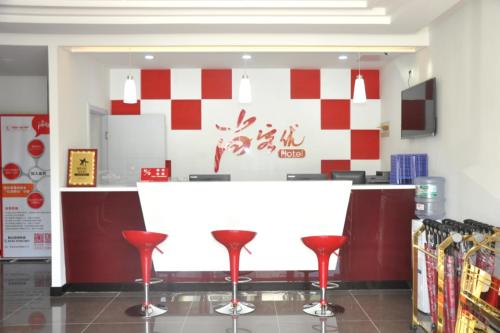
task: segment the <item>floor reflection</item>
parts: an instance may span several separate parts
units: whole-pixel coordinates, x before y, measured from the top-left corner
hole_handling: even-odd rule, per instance
[[[395,333],[410,332],[408,328],[411,315],[411,299],[409,290],[372,290],[328,291],[328,299],[346,308],[345,313],[328,319],[307,315],[302,312],[302,306],[307,303],[319,301],[319,291],[241,291],[240,299],[256,305],[256,311],[247,315],[233,316],[220,315],[213,310],[216,306],[231,299],[230,292],[151,292],[151,302],[165,303],[169,311],[164,315],[146,320],[142,318],[130,317],[124,313],[127,308],[142,301],[142,292],[67,293],[60,297],[49,297],[50,279],[50,264],[43,262],[24,262],[10,263],[2,262],[0,266],[1,292],[0,312],[1,316],[0,330],[2,333],[17,332],[49,332],[64,333],[83,332],[87,333],[98,332],[126,333],[133,332],[158,333],[162,332],[187,333],[319,333],[339,332],[344,333]]]

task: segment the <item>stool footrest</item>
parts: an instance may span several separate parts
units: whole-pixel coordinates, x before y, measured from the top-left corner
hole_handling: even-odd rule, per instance
[[[255,305],[254,305],[250,303],[240,301],[236,305],[230,302],[231,303],[223,304],[218,306],[214,309],[217,313],[227,315],[241,315],[250,313],[254,311],[255,311]]]
[[[163,279],[159,278],[151,278],[150,281],[151,286],[153,284],[163,283]],[[145,281],[141,278],[139,278],[134,280],[135,283],[143,284],[144,282]]]
[[[240,277],[239,276],[238,283],[242,284],[240,283],[247,283],[253,280],[251,279],[253,278],[247,277]],[[232,282],[231,279],[232,278],[228,276],[224,279],[228,282]]]
[[[324,306],[322,306],[319,302],[315,302],[313,303],[307,304],[303,306],[303,311],[308,314],[311,315],[319,317],[331,317],[345,312],[345,310],[342,306],[334,304],[329,303]]]
[[[125,312],[128,316],[148,318],[158,316],[163,314],[167,312],[168,311],[167,307],[161,304],[159,304],[155,305],[151,304],[146,307],[143,305],[139,304],[128,308]]]
[[[332,282],[328,282],[327,285],[326,289],[333,289],[338,288],[341,286],[337,283]],[[320,288],[320,286],[319,282],[316,281],[311,283],[314,287]]]

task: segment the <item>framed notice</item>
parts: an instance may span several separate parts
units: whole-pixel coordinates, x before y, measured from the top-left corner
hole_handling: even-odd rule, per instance
[[[97,149],[68,149],[68,166],[67,187],[96,187],[96,176],[97,154]]]

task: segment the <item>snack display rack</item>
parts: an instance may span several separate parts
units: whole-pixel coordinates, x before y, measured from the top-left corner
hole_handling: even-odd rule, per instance
[[[500,313],[498,309],[498,301],[492,306],[492,300],[498,300],[498,284],[490,281],[498,282],[497,278],[493,277],[495,260],[500,259],[499,252],[495,244],[500,244],[500,229],[472,220],[465,220],[464,223],[446,219],[441,222],[430,220],[424,220],[424,224],[413,233],[412,242],[413,285],[412,304],[412,317],[411,328],[416,329],[420,327],[423,332],[430,333],[450,333],[499,332],[496,324],[500,319]],[[430,307],[431,311],[429,316],[419,314],[417,306],[418,300],[418,256],[419,252],[425,253],[426,272]],[[424,232],[427,240],[424,246],[419,245],[419,241]],[[484,300],[485,294],[490,296],[489,302]]]
[[[500,332],[499,286],[497,277],[473,264],[475,262],[474,258],[480,251],[492,253],[496,256],[500,255],[500,250],[497,246],[500,242],[500,231],[498,230],[492,235],[487,237],[468,251],[464,258],[464,262],[462,275],[458,309],[458,316],[455,333]]]

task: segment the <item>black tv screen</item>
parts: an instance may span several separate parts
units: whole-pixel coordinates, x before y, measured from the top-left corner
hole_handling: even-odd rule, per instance
[[[434,78],[402,91],[401,96],[401,138],[411,138],[435,135],[437,130],[436,95],[436,79]]]

